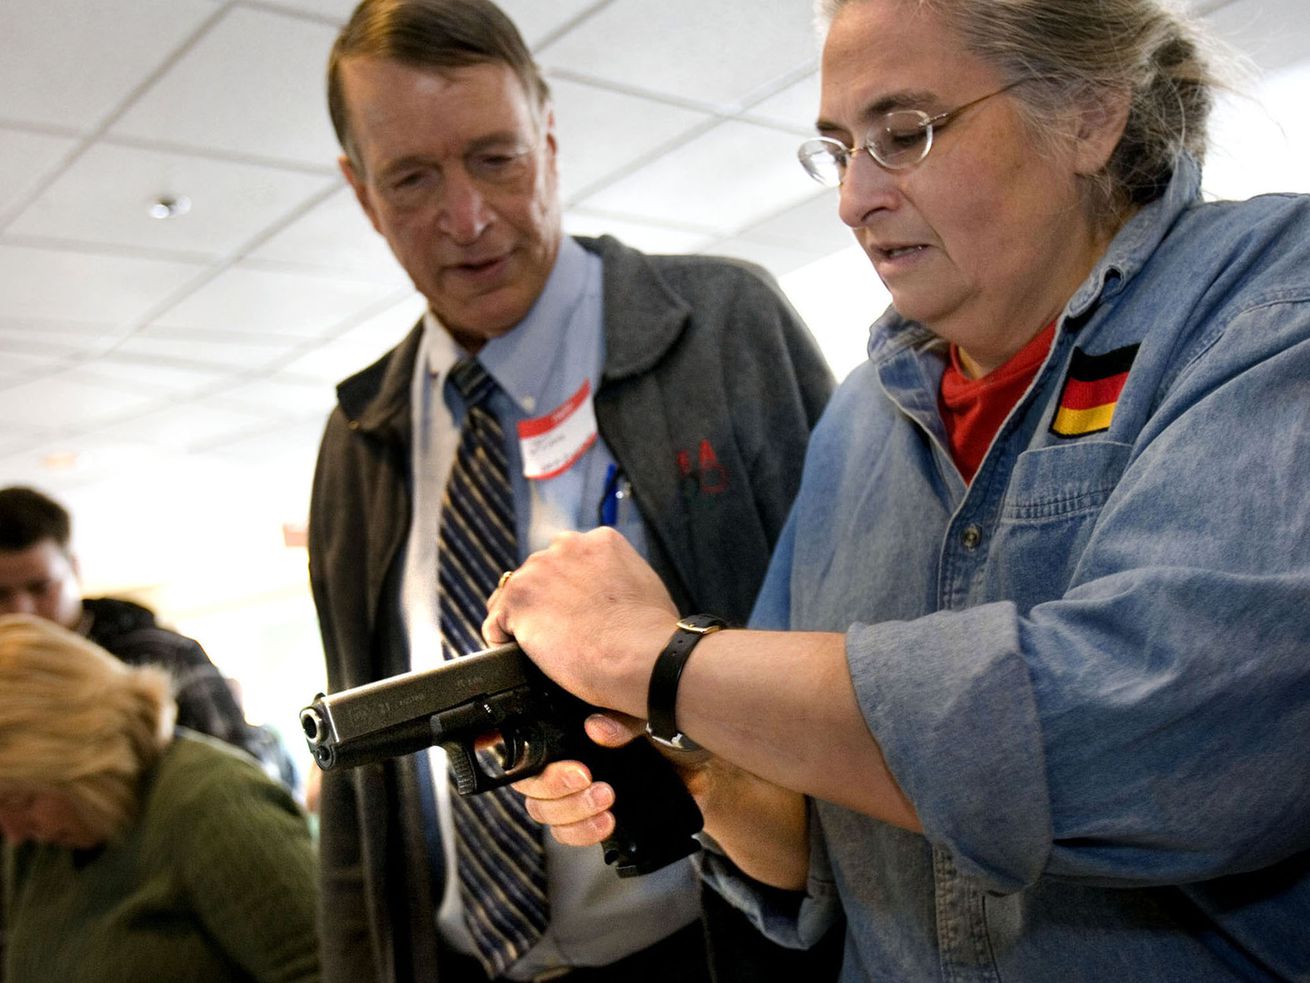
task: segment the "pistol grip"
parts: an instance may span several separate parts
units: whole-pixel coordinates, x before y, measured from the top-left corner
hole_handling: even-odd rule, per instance
[[[617,749],[598,749],[586,758],[594,779],[610,783],[615,788],[615,831],[603,844],[605,862],[615,867],[619,877],[631,877],[653,872],[696,852],[701,846],[693,835],[703,827],[703,818],[698,807],[670,762],[643,738]]]

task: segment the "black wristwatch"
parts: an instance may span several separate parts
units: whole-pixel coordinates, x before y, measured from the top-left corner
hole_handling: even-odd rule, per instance
[[[726,627],[725,620],[712,615],[700,614],[679,620],[674,633],[654,664],[648,690],[647,735],[660,744],[682,751],[700,750],[700,746],[680,731],[676,725],[675,712],[679,681],[692,650],[703,637]]]

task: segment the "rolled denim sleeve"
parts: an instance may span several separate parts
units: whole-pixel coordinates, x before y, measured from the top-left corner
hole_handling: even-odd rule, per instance
[[[996,892],[1013,892],[1034,881],[1045,867],[1051,840],[1050,798],[1042,750],[1041,725],[1025,662],[1019,651],[1016,617],[1012,605],[996,604],[965,612],[934,615],[912,621],[853,627],[847,635],[847,650],[852,678],[866,718],[895,777],[915,805],[928,839],[950,850],[962,871]]]
[[[706,833],[700,834],[705,849],[700,855],[701,872],[705,882],[746,915],[755,927],[774,942],[793,949],[807,949],[818,943],[841,917],[842,907],[815,809],[810,805],[810,868],[806,891],[784,891],[764,885],[741,872]]]

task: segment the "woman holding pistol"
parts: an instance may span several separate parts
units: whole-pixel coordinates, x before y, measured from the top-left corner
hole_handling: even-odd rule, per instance
[[[799,153],[810,175],[839,187],[840,210],[892,295],[893,307],[872,329],[868,360],[840,388],[810,444],[804,482],[748,630],[674,629],[678,613],[642,563],[606,531],[564,537],[521,567],[491,598],[485,634],[493,642],[513,636],[551,676],[588,701],[651,722],[656,735],[706,748],[689,778],[707,817],[706,877],[773,937],[804,947],[841,915],[848,925],[843,980],[1310,980],[1310,321],[1310,199],[1288,195],[1203,204],[1199,176],[1214,81],[1188,26],[1156,0],[829,0],[818,131]],[[520,784],[534,814],[567,843],[592,844],[608,830],[613,792],[570,762]],[[612,716],[592,720],[593,737],[619,743],[636,728]]]

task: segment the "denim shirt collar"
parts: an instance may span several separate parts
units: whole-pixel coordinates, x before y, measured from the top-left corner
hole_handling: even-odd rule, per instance
[[[1145,265],[1182,212],[1200,201],[1201,168],[1191,154],[1183,154],[1177,161],[1172,178],[1164,194],[1135,213],[1117,233],[1106,252],[1065,307],[1065,318],[1081,318],[1097,301],[1117,294]]]

